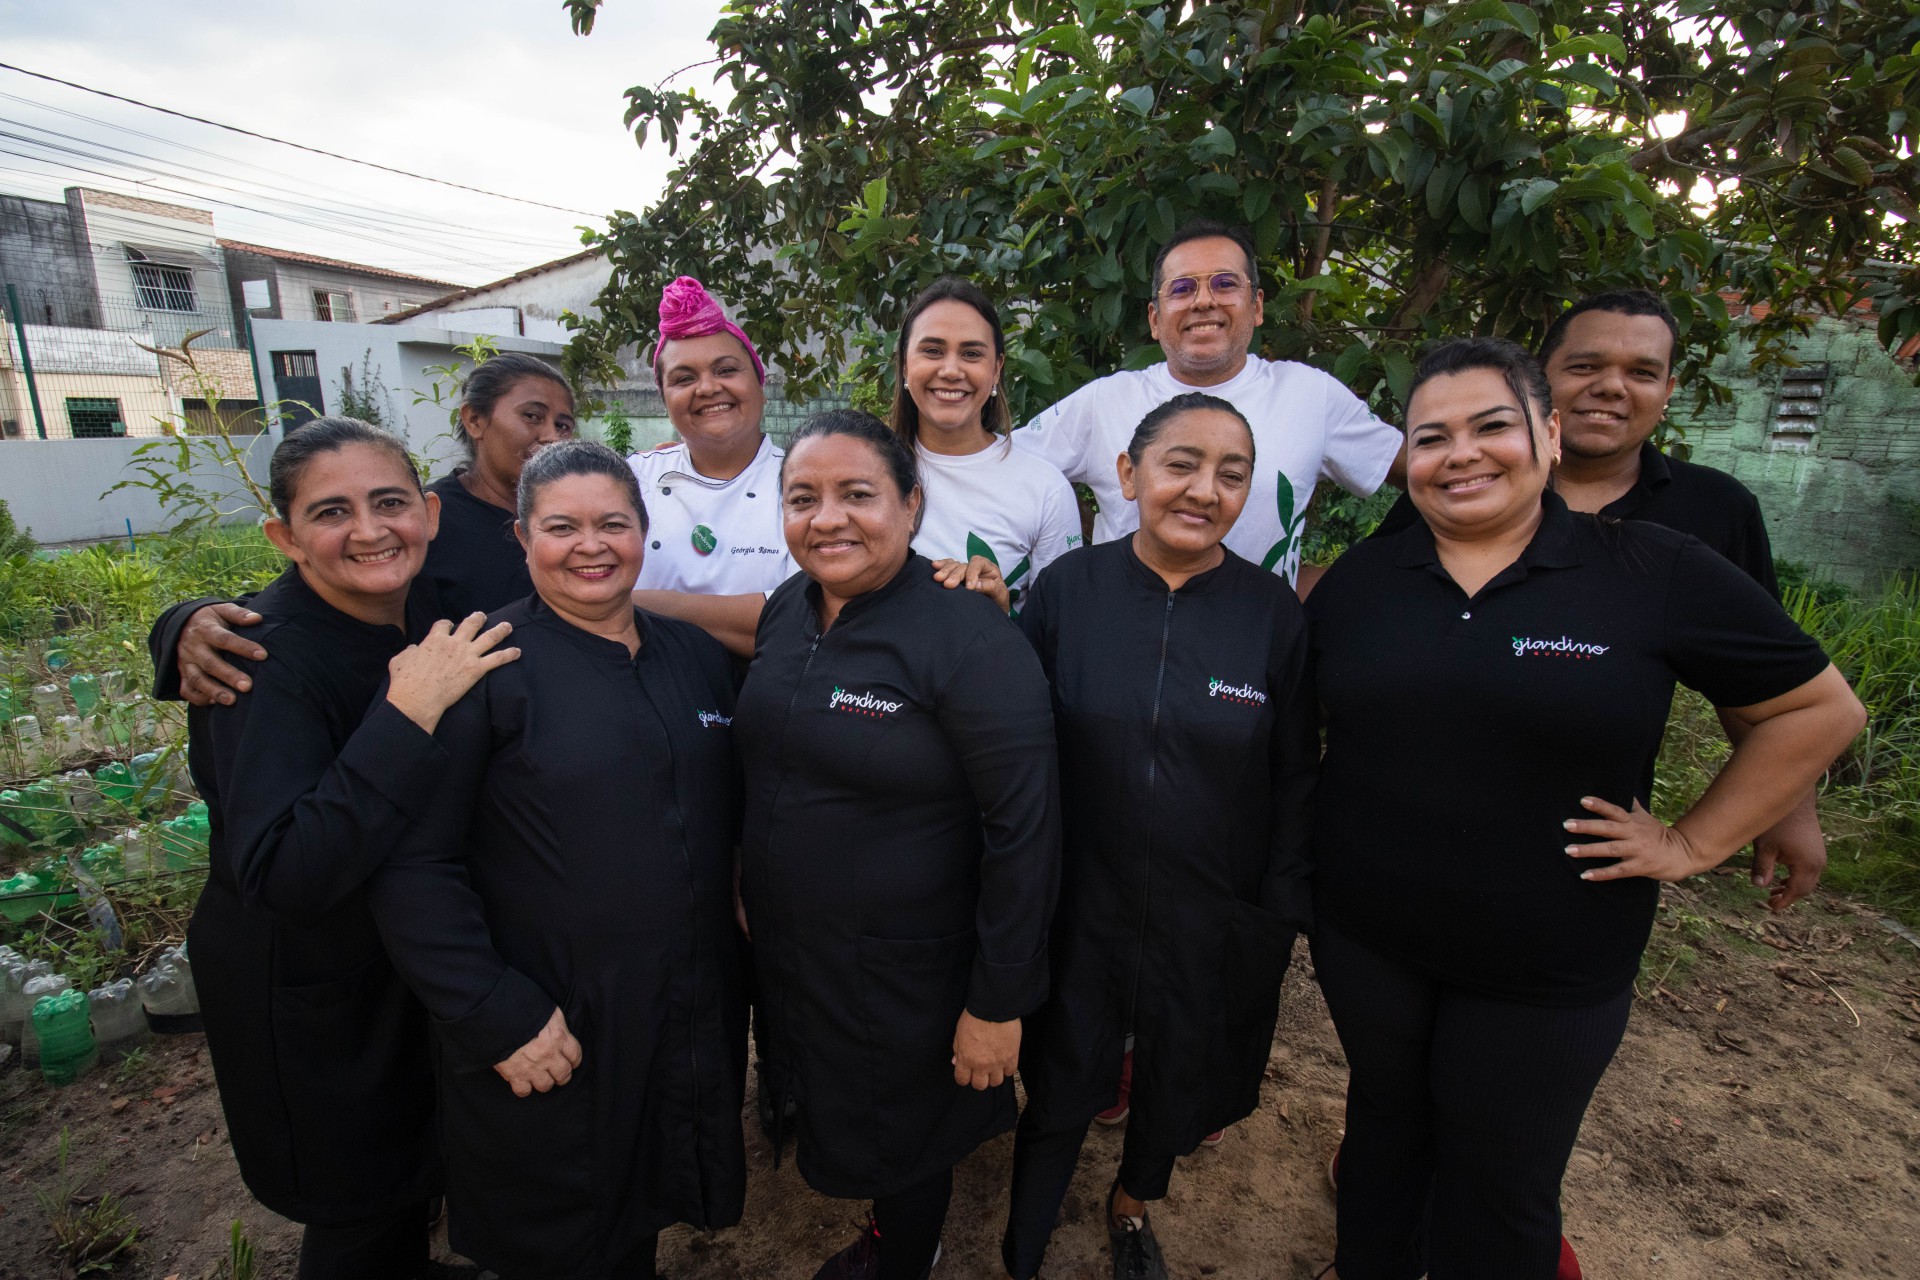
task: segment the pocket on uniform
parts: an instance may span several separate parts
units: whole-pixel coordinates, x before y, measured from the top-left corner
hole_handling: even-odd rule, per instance
[[[944,1113],[955,1088],[952,1063],[954,1030],[965,1003],[977,943],[970,930],[934,939],[884,939],[861,936],[857,943],[863,981],[862,1001],[878,1139],[886,1150],[916,1149]]]
[[[305,1196],[354,1204],[379,1193],[384,1184],[405,1186],[431,1158],[434,1096],[424,1012],[382,955],[324,983],[274,987],[270,1012],[276,1068],[289,1126],[297,1182]]]

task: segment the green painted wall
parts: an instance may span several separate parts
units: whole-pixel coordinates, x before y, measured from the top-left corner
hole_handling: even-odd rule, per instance
[[[1716,365],[1715,376],[1735,388],[1733,404],[1693,414],[1683,388],[1676,390],[1673,419],[1684,428],[1694,461],[1728,471],[1754,491],[1761,503],[1776,556],[1806,564],[1818,573],[1856,587],[1872,587],[1892,573],[1920,568],[1920,394],[1910,369],[1903,369],[1879,346],[1871,323],[1825,318],[1793,346],[1795,357],[1805,365],[1826,364],[1827,374],[1814,413],[1781,412],[1783,401],[1810,406],[1803,379],[1773,368],[1757,375],[1747,369],[1748,353],[1737,349]]]

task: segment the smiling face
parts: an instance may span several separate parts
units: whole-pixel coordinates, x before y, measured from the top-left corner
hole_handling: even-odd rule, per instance
[[[1167,421],[1136,463],[1125,453],[1117,460],[1123,495],[1139,504],[1140,536],[1148,542],[1142,559],[1166,561],[1192,560],[1215,550],[1241,513],[1247,498],[1253,469],[1253,443],[1247,426],[1233,415],[1217,409],[1191,409]]]
[[[786,456],[782,482],[783,530],[791,553],[803,571],[832,596],[842,601],[881,587],[897,573],[906,559],[921,498],[917,487],[903,497],[880,454],[867,442],[847,435],[831,434],[802,439]]]
[[[437,531],[438,496],[422,494],[409,468],[393,451],[362,443],[351,443],[313,457],[298,471],[286,518],[274,517],[265,521],[266,536],[297,565],[304,580],[327,602],[358,619],[388,621],[396,605],[403,605],[408,588],[424,562],[427,546]]]
[[[1000,377],[1004,361],[996,352],[992,327],[974,307],[950,298],[930,304],[913,322],[910,332],[903,336],[903,381],[918,413],[920,439],[930,447],[937,447],[936,437],[977,448],[991,442],[991,433],[983,424],[983,412]]]
[[[1636,452],[1653,433],[1663,415],[1675,382],[1670,366],[1673,337],[1661,318],[1597,310],[1580,313],[1567,324],[1562,343],[1551,353],[1546,369],[1556,408],[1560,412],[1566,453],[1578,458],[1601,460]]]
[[[1408,494],[1435,532],[1463,542],[1499,535],[1532,519],[1547,483],[1552,458],[1560,448],[1558,417],[1539,405],[1531,406],[1534,424],[1530,433],[1519,399],[1499,370],[1474,369],[1432,377],[1417,388],[1408,407]]]
[[[468,407],[461,410],[461,422],[475,448],[475,465],[509,493],[517,486],[521,469],[534,452],[550,442],[573,438],[575,427],[573,398],[566,387],[545,377],[527,376],[513,383],[484,418]]]
[[[594,620],[611,617],[627,606],[644,556],[644,531],[628,490],[610,476],[592,474],[563,476],[540,486],[527,520],[515,527],[528,556],[528,566],[535,588],[545,602],[566,617]]]
[[[723,332],[702,337],[667,340],[660,354],[660,385],[670,421],[682,438],[724,447],[739,445],[760,433],[765,400],[764,391],[743,345],[730,334]]]
[[[1216,385],[1233,377],[1244,367],[1251,340],[1262,320],[1264,295],[1248,277],[1248,256],[1234,240],[1224,237],[1208,237],[1179,244],[1167,255],[1162,267],[1159,294],[1149,307],[1150,329],[1166,356],[1170,372],[1181,381],[1192,386]],[[1182,279],[1197,281],[1198,287],[1186,298],[1169,297],[1171,283]],[[1226,276],[1238,278],[1238,288],[1214,290],[1216,280],[1224,286]]]

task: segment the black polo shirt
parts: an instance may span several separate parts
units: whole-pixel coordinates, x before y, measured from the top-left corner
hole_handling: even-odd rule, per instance
[[[1648,441],[1640,447],[1640,473],[1633,487],[1598,513],[1611,519],[1645,521],[1694,536],[1734,563],[1776,598],[1779,594],[1771,547],[1757,497],[1737,479],[1715,468],[1667,457]],[[1372,535],[1392,536],[1419,520],[1418,511],[1403,492]]]
[[[514,535],[515,512],[484,501],[467,490],[458,471],[426,485],[426,491],[441,497],[439,533],[429,545],[421,575],[433,582],[447,616],[457,622],[473,612],[493,613],[533,593],[525,552]]]
[[[1573,512],[1548,492],[1541,525],[1523,555],[1471,599],[1447,576],[1425,522],[1355,546],[1332,567],[1307,602],[1327,744],[1315,804],[1316,908],[1371,945],[1444,981],[1524,1002],[1574,1006],[1610,999],[1631,982],[1653,918],[1659,885],[1645,878],[1587,883],[1578,874],[1593,863],[1565,856],[1564,819],[1582,816],[1581,796],[1649,805],[1656,759],[1676,680],[1720,706],[1748,706],[1787,693],[1825,670],[1826,656],[1751,579],[1696,539],[1639,520],[1616,524]]]

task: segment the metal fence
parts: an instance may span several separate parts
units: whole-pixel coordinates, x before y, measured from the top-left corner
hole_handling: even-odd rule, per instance
[[[195,434],[216,430],[223,420],[239,431],[259,430],[259,386],[242,321],[236,321],[220,287],[182,272],[173,280],[157,267],[151,281],[135,273],[136,295],[128,297],[9,285],[0,294],[4,336],[0,343],[0,440],[109,438],[162,435],[170,428]]]

